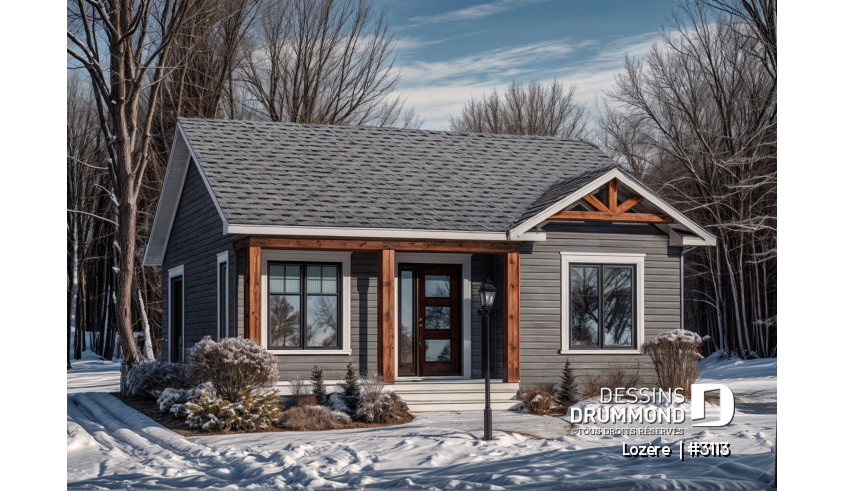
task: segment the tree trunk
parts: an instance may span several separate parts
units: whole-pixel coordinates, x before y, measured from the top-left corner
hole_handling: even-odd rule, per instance
[[[117,243],[119,250],[117,281],[114,291],[117,296],[115,303],[115,315],[117,323],[117,330],[124,364],[134,365],[140,361],[133,333],[131,312],[133,275],[135,266],[135,237],[137,214],[137,204],[131,184],[128,179],[122,182],[123,186],[121,193],[123,197],[119,210],[119,226],[117,236]]]
[[[139,287],[138,292],[138,297],[140,312],[142,319],[145,339],[144,346],[144,357],[148,360],[153,360],[154,356],[152,348],[152,343],[149,324],[141,290]]]

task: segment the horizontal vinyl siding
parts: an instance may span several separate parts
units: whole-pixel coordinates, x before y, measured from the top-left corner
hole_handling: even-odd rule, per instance
[[[561,333],[561,251],[624,253],[645,253],[644,289],[645,311],[645,341],[662,332],[680,327],[680,248],[669,247],[667,237],[651,226],[556,224],[550,224],[545,227],[547,241],[535,243],[531,254],[521,254],[520,302],[521,384],[525,387],[542,382],[558,382],[564,365],[568,358],[576,375],[581,376],[588,373],[599,374],[612,366],[621,366],[632,373],[638,371],[646,383],[653,383],[653,369],[647,355],[560,355]]]
[[[163,360],[170,360],[169,305],[169,285],[168,270],[184,264],[184,311],[185,345],[186,350],[207,335],[217,340],[217,253],[229,251],[229,264],[228,269],[230,292],[235,283],[233,236],[222,235],[223,223],[195,164],[190,162],[187,174],[162,265],[162,277],[163,297],[162,318]],[[229,327],[234,322],[236,300],[234,295],[229,294]]]

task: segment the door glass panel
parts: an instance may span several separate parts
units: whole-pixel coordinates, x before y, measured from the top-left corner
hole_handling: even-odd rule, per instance
[[[414,301],[413,290],[413,271],[408,270],[400,271],[400,283],[399,287],[400,303],[400,318],[399,365],[407,365],[406,370],[412,371],[414,342],[413,336],[414,320],[413,305]]]
[[[451,361],[451,340],[425,340],[425,361],[430,362],[447,362]]]
[[[300,347],[300,295],[269,295],[269,323],[268,327],[269,335],[269,347]]]
[[[446,306],[442,307],[433,306],[425,306],[425,314],[424,325],[425,329],[451,329],[451,307]]]
[[[269,293],[300,293],[300,265],[268,264],[268,285]]]
[[[322,289],[321,287],[322,279],[322,267],[318,265],[308,265],[306,269],[307,269],[307,293],[321,293]]]
[[[571,270],[570,299],[571,319],[571,346],[596,346],[598,339],[599,304],[598,297],[598,267],[573,266]]]
[[[629,267],[615,267],[603,266],[604,294],[603,316],[604,322],[604,345],[621,346],[632,346],[633,300],[633,292],[632,283],[633,269]]]
[[[450,285],[450,275],[425,275],[425,297],[430,298],[448,298],[451,296]]]

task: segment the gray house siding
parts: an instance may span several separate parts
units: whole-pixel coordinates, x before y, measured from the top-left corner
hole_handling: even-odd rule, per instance
[[[223,223],[198,170],[192,161],[189,166],[162,266],[163,301],[162,306],[162,359],[170,361],[169,296],[169,269],[184,265],[184,313],[185,349],[189,348],[208,334],[217,339],[217,253],[229,251],[228,275],[230,291],[235,281],[233,237],[222,235]],[[235,320],[235,298],[230,293],[228,314],[230,328]]]
[[[654,375],[650,360],[646,355],[563,355],[558,353],[561,342],[561,265],[560,250],[618,253],[645,253],[644,289],[645,311],[645,341],[664,331],[680,328],[680,248],[669,247],[667,236],[652,226],[617,225],[550,224],[543,228],[547,234],[545,242],[535,243],[531,254],[521,254],[520,336],[521,348],[521,384],[526,387],[542,382],[557,382],[568,358],[577,377],[589,373],[598,374],[612,366],[620,366],[633,373],[638,370],[646,383],[653,383]]]

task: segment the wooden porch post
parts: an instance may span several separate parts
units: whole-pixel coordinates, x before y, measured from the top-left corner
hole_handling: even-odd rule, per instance
[[[518,382],[520,378],[520,260],[518,252],[511,252],[504,255],[504,302],[504,349],[503,362],[504,366],[503,377],[503,382]]]
[[[394,265],[395,251],[388,249],[378,250],[377,295],[378,326],[377,339],[377,363],[378,373],[382,376],[385,383],[395,383],[395,341],[394,324],[395,320],[394,309],[394,294],[395,290]]]
[[[254,246],[246,246],[244,249],[244,320],[244,338],[249,339],[261,345],[261,248]]]

